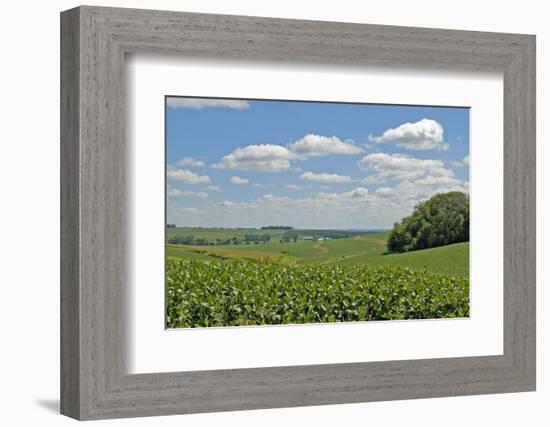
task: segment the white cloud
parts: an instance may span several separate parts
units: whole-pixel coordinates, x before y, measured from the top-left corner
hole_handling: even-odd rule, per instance
[[[318,188],[325,190],[331,189],[330,188],[330,186],[326,185],[322,185]]]
[[[195,159],[191,157],[184,157],[183,159],[179,160],[176,164],[181,167],[197,168],[204,167],[204,162]]]
[[[343,142],[338,138],[334,136],[328,137],[315,134],[307,134],[302,138],[293,143],[288,146],[289,151],[298,158],[305,158],[330,155],[332,154],[336,155],[340,154],[345,155],[357,154],[363,152],[363,149],[355,145],[350,141]]]
[[[238,204],[234,202],[227,200],[225,200],[220,204],[221,206],[226,208],[230,208],[238,206]]]
[[[366,183],[383,182],[389,180],[407,180],[416,179],[429,176],[438,177],[453,177],[453,172],[445,167],[444,162],[440,160],[420,159],[405,155],[399,154],[373,153],[363,157],[357,164],[361,170],[371,173],[362,181]]]
[[[452,191],[461,191],[467,194],[468,190],[468,187],[466,183],[459,181],[452,184],[421,182],[421,180],[415,181],[409,181],[407,180],[400,183],[395,187],[391,189],[389,196],[393,198],[399,205],[410,206],[411,211],[415,204],[419,201],[428,199],[438,193],[442,193]]]
[[[167,196],[172,197],[180,196],[181,194],[181,190],[175,188],[168,185],[167,188]]]
[[[393,189],[389,187],[381,187],[377,189],[376,189],[374,193],[377,195],[384,197],[392,195]]]
[[[212,215],[217,216],[216,221],[227,226],[243,226],[243,224],[254,226],[259,226],[275,222],[299,227],[330,228],[361,228],[366,227],[368,223],[372,223],[373,218],[365,211],[371,203],[368,189],[359,187],[353,190],[340,193],[317,193],[307,197],[298,198],[268,194],[246,202],[235,202],[228,199],[217,205],[218,209],[212,209]]]
[[[322,192],[303,198],[295,198],[283,196],[277,196],[268,193],[256,199],[246,202],[235,202],[228,200],[223,201],[220,206],[233,209],[251,210],[269,206],[269,209],[288,209],[288,213],[292,212],[299,215],[302,208],[313,209],[317,211],[324,211],[340,207],[344,209],[348,209],[350,203],[360,203],[369,197],[368,189],[363,187],[359,187],[350,191],[339,193],[326,193]]]
[[[209,176],[205,175],[199,175],[187,169],[168,168],[167,173],[167,177],[169,180],[176,181],[189,184],[201,184],[210,182]]]
[[[220,162],[213,164],[212,167],[220,169],[224,169],[267,172],[279,172],[293,169],[300,170],[300,168],[293,168],[291,161],[298,161],[313,157],[332,155],[357,154],[365,151],[363,149],[348,141],[342,141],[336,137],[327,137],[313,134],[309,134],[287,146],[272,144],[256,144],[238,148],[229,154],[223,157]]]
[[[198,197],[205,198],[209,195],[205,192],[199,191],[201,192],[196,192],[188,190],[181,190],[172,186],[168,185],[167,188],[167,196],[170,197],[183,197],[185,196]]]
[[[466,155],[462,160],[458,161],[451,161],[451,165],[456,168],[460,168],[465,166],[469,166],[470,162],[469,155]]]
[[[355,181],[351,177],[344,175],[321,173],[319,174],[311,172],[304,172],[298,179],[326,183],[346,183]]]
[[[192,109],[215,108],[227,108],[239,110],[249,109],[250,105],[247,101],[242,100],[220,99],[198,98],[169,97],[166,102],[168,107],[173,108],[188,108]]]
[[[368,196],[368,189],[363,187],[360,187],[345,193],[341,193],[345,196],[343,197],[360,198],[364,198]]]
[[[467,186],[464,182],[454,186],[444,185],[422,185],[410,180],[405,180],[393,187],[387,186],[379,188],[372,192],[360,186],[350,191],[340,192],[321,192],[301,197],[279,196],[270,193],[248,201],[239,202],[230,200],[208,205],[207,215],[190,216],[191,212],[178,217],[181,212],[168,210],[168,222],[198,226],[244,227],[249,226],[258,227],[263,225],[277,223],[303,228],[390,228],[393,223],[410,214],[419,202],[427,199],[436,193],[454,190],[467,192]]]
[[[309,185],[301,185],[291,184],[287,184],[286,183],[285,188],[296,190],[299,191],[311,188],[311,186]]]
[[[415,181],[415,184],[420,185],[458,185],[462,182],[459,179],[447,176],[438,176],[440,177],[432,176],[428,176],[426,177]]]
[[[412,150],[428,150],[432,149],[445,150],[450,146],[444,142],[444,130],[441,124],[434,120],[424,118],[424,119],[414,123],[407,122],[395,128],[388,129],[380,136],[375,136],[369,135],[369,141],[377,143],[389,143],[394,144],[399,147],[406,148]]]
[[[239,177],[240,176],[233,176],[230,178],[230,182],[233,184],[238,185],[242,185],[249,184],[250,182],[248,179]]]
[[[206,191],[216,192],[220,192],[221,190],[221,188],[219,186],[215,185],[210,185],[202,188]]]
[[[270,144],[260,144],[258,145],[250,145],[243,148],[238,148],[231,153],[223,157],[220,163],[212,165],[214,168],[223,169],[231,169],[270,172],[277,172],[289,170],[292,167],[289,160],[293,157],[290,152],[286,147]]]
[[[202,211],[198,209],[189,207],[184,207],[170,206],[169,209],[174,213],[178,215],[184,214],[195,214],[202,213]]]

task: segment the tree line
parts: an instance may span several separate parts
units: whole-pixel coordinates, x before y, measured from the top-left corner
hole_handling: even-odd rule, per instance
[[[237,237],[223,238],[217,238],[214,240],[209,240],[203,237],[195,238],[193,234],[189,235],[173,236],[168,239],[168,244],[183,245],[194,245],[198,246],[219,245],[235,245],[243,243],[246,244],[252,244],[266,243],[271,240],[271,236],[267,233],[258,234],[252,233],[246,233],[243,239]]]

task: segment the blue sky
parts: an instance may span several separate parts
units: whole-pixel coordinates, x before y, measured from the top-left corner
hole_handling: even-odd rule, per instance
[[[167,221],[181,226],[228,227],[259,227],[265,225],[289,225],[302,228],[390,228],[394,222],[409,214],[417,203],[439,192],[454,190],[468,192],[469,148],[469,108],[453,108],[383,105],[169,97],[167,101],[166,115],[167,167]]]

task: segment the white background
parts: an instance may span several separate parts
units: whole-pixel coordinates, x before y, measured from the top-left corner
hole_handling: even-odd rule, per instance
[[[393,70],[385,68],[367,67],[352,71],[339,68],[312,66],[298,68],[282,64],[224,61],[204,61],[133,55],[127,62],[128,89],[129,97],[127,102],[132,192],[127,220],[130,225],[130,315],[127,323],[130,327],[130,372],[139,373],[356,362],[502,354],[502,225],[503,212],[502,77],[500,73],[476,73],[417,70]],[[471,234],[471,315],[469,319],[452,319],[391,322],[349,322],[342,324],[290,325],[237,328],[201,328],[164,331],[164,324],[164,210],[165,163],[164,154],[164,110],[162,106],[165,94],[176,94],[275,99],[308,99],[338,101],[470,106],[470,152]],[[213,345],[225,351],[217,352],[210,350]]]
[[[74,422],[58,415],[59,353],[59,70],[59,11],[79,4],[71,1],[31,2],[9,2],[3,5],[0,30],[3,50],[1,72],[1,133],[0,177],[2,207],[0,211],[0,255],[2,343],[0,359],[3,369],[0,389],[2,406],[0,419],[4,425],[64,426]],[[254,426],[307,425],[328,426],[352,424],[426,426],[496,425],[501,426],[547,426],[550,418],[550,375],[548,358],[549,332],[548,289],[543,286],[550,280],[548,269],[544,265],[549,256],[549,226],[541,219],[550,217],[547,182],[550,173],[545,165],[550,159],[548,146],[543,143],[550,137],[548,122],[542,120],[550,115],[548,80],[550,73],[550,34],[544,2],[533,0],[506,2],[484,2],[465,0],[444,5],[439,1],[412,1],[363,2],[344,0],[338,2],[302,1],[260,1],[231,0],[143,1],[96,1],[104,5],[325,20],[510,32],[537,33],[538,63],[538,248],[538,392],[526,393],[298,408],[108,421],[103,424],[126,426],[170,425],[205,426]]]

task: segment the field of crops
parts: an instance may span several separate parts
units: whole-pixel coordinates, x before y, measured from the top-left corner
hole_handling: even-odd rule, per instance
[[[469,317],[469,282],[467,278],[413,270],[396,266],[344,265],[332,264],[287,264],[252,261],[234,258],[223,262],[168,258],[167,263],[167,327],[174,328],[220,326],[263,325],[382,320]]]
[[[329,322],[458,317],[467,317],[469,313],[469,242],[461,243],[435,248],[396,254],[387,254],[388,232],[355,232],[340,238],[328,239],[312,238],[284,239],[284,230],[193,228],[172,228],[167,230],[167,237],[189,235],[202,240],[202,244],[168,244],[166,249],[167,261],[167,326],[171,328]],[[264,233],[270,233],[271,240],[257,242],[245,242],[245,235]],[[312,230],[293,230],[301,236],[313,235]]]

